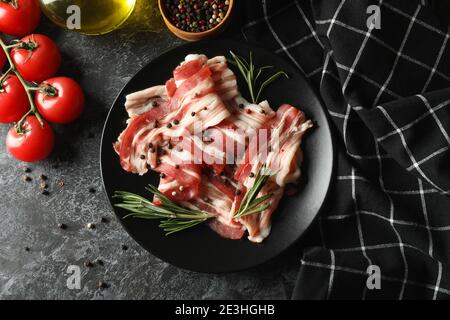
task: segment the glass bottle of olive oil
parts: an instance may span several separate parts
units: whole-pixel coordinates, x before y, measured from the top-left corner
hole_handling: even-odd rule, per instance
[[[135,6],[136,0],[40,0],[41,6],[44,13],[56,24],[64,28],[80,32],[84,34],[95,35],[103,34],[111,31],[119,27],[131,14]]]

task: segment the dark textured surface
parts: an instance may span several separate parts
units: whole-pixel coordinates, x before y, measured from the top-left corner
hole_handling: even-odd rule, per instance
[[[104,36],[90,37],[62,30],[44,21],[38,31],[54,38],[60,46],[64,59],[61,73],[76,78],[84,88],[87,96],[86,111],[80,120],[69,126],[55,128],[58,134],[57,148],[50,159],[30,166],[33,180],[27,183],[22,180],[24,164],[15,160],[7,153],[4,143],[0,143],[0,193],[1,197],[0,252],[0,299],[24,298],[29,299],[212,299],[218,298],[233,299],[241,298],[254,299],[284,299],[290,297],[299,264],[299,254],[294,249],[266,265],[239,273],[215,275],[194,273],[175,268],[150,255],[136,244],[124,231],[114,216],[102,189],[99,167],[99,147],[103,123],[110,106],[117,93],[136,71],[160,53],[182,43],[158,23],[147,24],[132,20],[124,28]],[[69,265],[79,265],[82,271],[81,290],[69,290],[66,285],[67,276],[66,271]],[[46,196],[39,194],[39,174],[47,174],[50,194]],[[103,266],[85,267],[84,262],[99,258],[105,262]],[[96,289],[99,280],[107,282],[110,288],[102,290]],[[4,140],[9,126],[1,125],[0,136]],[[97,229],[86,229],[88,222],[96,223]],[[58,229],[58,223],[65,223],[69,227],[65,230]],[[109,223],[100,223],[101,216],[108,217]],[[96,188],[96,193],[90,193],[88,188]],[[122,250],[122,244],[129,246],[127,251]],[[64,181],[64,186],[59,186],[58,181]]]

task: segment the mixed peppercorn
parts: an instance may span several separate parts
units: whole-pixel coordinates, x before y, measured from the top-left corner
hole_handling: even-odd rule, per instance
[[[166,13],[170,21],[179,29],[189,32],[202,32],[213,28],[221,22],[225,17],[229,8],[230,2],[229,0],[165,0],[165,7]]]

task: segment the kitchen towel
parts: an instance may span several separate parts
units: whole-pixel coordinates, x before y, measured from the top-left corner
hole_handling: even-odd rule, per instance
[[[438,7],[448,1],[389,0],[246,0],[241,3],[241,34],[249,41],[267,48],[288,59],[301,70],[322,97],[334,126],[337,155],[335,175],[328,200],[309,233],[317,234],[317,242],[301,248],[300,270],[293,295],[293,299],[450,299],[450,172],[450,47],[447,20]]]

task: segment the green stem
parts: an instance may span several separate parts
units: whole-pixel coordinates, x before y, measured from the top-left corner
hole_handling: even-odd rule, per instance
[[[26,89],[27,90],[32,92],[41,91],[41,88],[39,87],[33,87],[27,86]]]
[[[12,49],[17,47],[20,46],[20,43],[16,43],[11,45],[6,45],[4,46],[8,49]]]
[[[9,69],[1,76],[0,81],[0,85],[2,85],[5,79],[13,70],[10,66]]]
[[[27,84],[18,70],[13,61],[10,54],[11,46],[7,46],[0,37],[0,44],[7,58],[8,62],[10,66],[8,73],[13,72],[17,77],[26,91],[27,97],[29,101],[30,106],[30,110],[21,118],[17,125],[17,133],[23,133],[22,127],[25,120],[28,115],[34,114],[38,120],[42,128],[44,125],[44,123],[41,116],[37,111],[32,94],[30,93],[35,90],[30,88]]]

